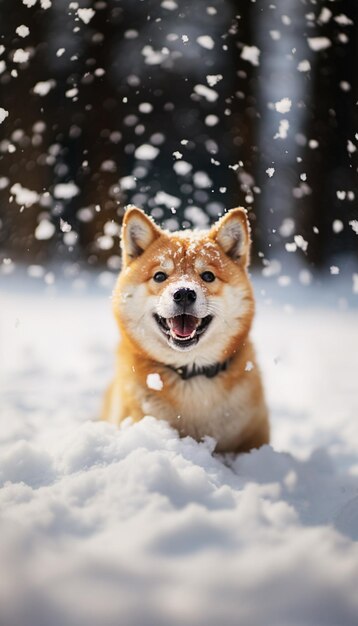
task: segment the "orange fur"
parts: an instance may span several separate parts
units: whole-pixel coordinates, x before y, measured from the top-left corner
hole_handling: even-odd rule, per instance
[[[117,353],[115,377],[105,396],[102,418],[118,423],[129,415],[135,422],[147,414],[166,420],[184,436],[190,435],[199,440],[207,435],[216,438],[218,451],[242,451],[261,446],[269,441],[269,425],[261,379],[249,333],[254,315],[254,296],[247,272],[250,244],[250,232],[245,212],[242,208],[230,211],[208,231],[184,231],[171,234],[160,229],[140,209],[130,208],[126,212],[122,230],[123,268],[118,278],[113,297],[113,311],[119,327],[121,339]],[[161,337],[152,315],[161,299],[183,279],[196,288],[214,319],[193,349],[179,353],[167,345],[167,339]],[[184,380],[168,366],[189,366],[194,362],[201,366],[224,362],[230,359],[228,369],[209,379],[202,375]],[[212,271],[216,278],[213,282],[205,282],[200,278],[203,271]],[[153,389],[147,379],[150,374],[156,374],[161,386]],[[152,277],[159,271],[165,271],[167,278],[163,283],[156,283]]]

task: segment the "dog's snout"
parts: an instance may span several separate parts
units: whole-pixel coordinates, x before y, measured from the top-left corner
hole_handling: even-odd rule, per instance
[[[174,301],[178,304],[180,304],[184,306],[187,306],[194,303],[195,302],[197,297],[196,293],[193,289],[185,288],[181,288],[174,292],[173,297]]]

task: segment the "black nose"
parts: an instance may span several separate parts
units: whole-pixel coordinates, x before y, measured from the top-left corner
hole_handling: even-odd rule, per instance
[[[178,290],[173,294],[173,298],[176,303],[185,306],[187,306],[194,303],[196,299],[196,293],[194,290],[187,288],[182,288]]]

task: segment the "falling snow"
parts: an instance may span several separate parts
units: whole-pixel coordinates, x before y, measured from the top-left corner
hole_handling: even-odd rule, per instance
[[[284,98],[283,98],[279,101],[275,103],[275,108],[278,112],[283,114],[289,112],[291,108],[292,104],[292,102],[290,98],[286,97]]]
[[[18,205],[22,206],[29,207],[38,202],[40,197],[36,191],[31,190],[24,187],[19,183],[15,183],[10,189],[11,193],[15,196],[15,200]]]
[[[212,87],[214,86],[223,79],[223,75],[222,74],[219,74],[215,75],[207,75],[207,77],[206,78],[209,86]]]
[[[55,87],[56,83],[53,79],[49,79],[51,80],[44,81],[40,81],[36,83],[33,89],[34,93],[41,96],[45,96]]]
[[[55,198],[62,199],[70,199],[74,197],[79,194],[79,188],[73,181],[66,183],[60,183],[54,186],[54,191],[53,191]]]
[[[28,61],[30,55],[29,51],[26,51],[21,48],[18,48],[14,53],[13,57],[13,61],[20,64],[25,63]]]
[[[25,25],[20,25],[20,26],[16,28],[16,32],[20,37],[24,38],[28,36],[30,32],[29,28]]]
[[[215,102],[218,98],[218,94],[215,90],[211,89],[205,85],[199,84],[198,84],[194,86],[194,90],[198,95],[203,97],[209,102]]]
[[[358,220],[350,220],[349,223],[354,233],[358,235]]]
[[[1,107],[0,108],[0,124],[8,117],[9,113],[8,111]]]
[[[208,35],[202,35],[204,36],[199,36],[197,39],[198,44],[204,48],[210,50],[214,49],[215,43],[212,37]]]
[[[153,390],[160,391],[163,389],[163,382],[159,374],[157,373],[151,373],[147,375],[146,382],[148,388]]]
[[[279,126],[278,132],[274,135],[274,139],[286,139],[288,134],[289,126],[289,121],[285,119],[284,119],[280,121]]]
[[[307,60],[304,60],[300,61],[297,67],[298,71],[303,72],[307,72],[311,70],[311,65],[309,61]]]
[[[86,24],[87,24],[91,21],[95,14],[95,11],[91,8],[78,8],[77,10],[77,14],[80,19]]]
[[[310,37],[307,39],[309,47],[313,51],[320,51],[326,49],[332,45],[331,41],[326,37]]]
[[[249,46],[245,45],[242,50],[241,54],[241,58],[249,62],[253,65],[255,66],[259,66],[260,49],[256,46]]]
[[[134,154],[137,159],[144,160],[153,160],[157,157],[159,153],[159,149],[149,144],[143,144],[136,149]]]
[[[47,220],[43,219],[36,228],[35,231],[35,238],[38,240],[47,240],[51,238],[54,234],[55,232],[55,225]]]

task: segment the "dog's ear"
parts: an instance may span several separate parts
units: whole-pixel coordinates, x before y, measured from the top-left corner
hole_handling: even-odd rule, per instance
[[[121,240],[121,244],[122,248],[124,265],[127,265],[142,254],[154,240],[160,236],[161,232],[160,228],[156,226],[153,220],[140,209],[133,206],[129,206],[125,213],[122,225]]]
[[[245,267],[249,264],[251,239],[250,236],[250,227],[246,210],[241,207],[232,209],[216,222],[210,231],[212,237],[224,251],[232,260],[241,264]]]

